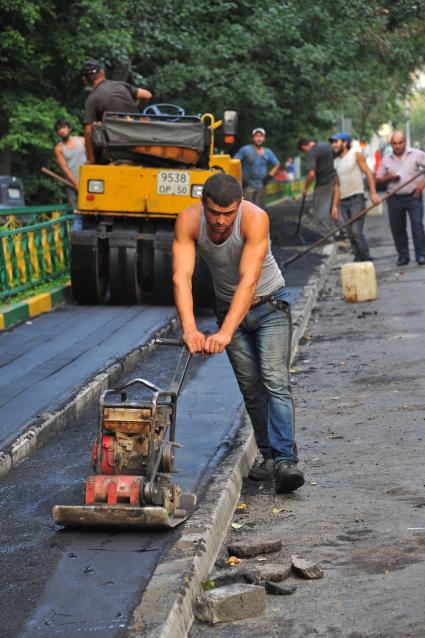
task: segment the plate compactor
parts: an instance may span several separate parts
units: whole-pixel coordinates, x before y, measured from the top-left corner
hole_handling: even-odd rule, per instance
[[[101,396],[97,434],[92,449],[93,464],[96,474],[88,477],[85,483],[85,501],[83,505],[56,505],[53,509],[53,518],[57,524],[68,527],[98,526],[128,528],[172,528],[182,523],[190,514],[196,505],[196,496],[191,493],[183,493],[177,484],[171,483],[171,475],[174,471],[175,449],[181,447],[175,440],[177,399],[190,361],[190,354],[181,341],[170,339],[156,339],[155,344],[181,346],[180,358],[169,390],[163,390],[147,380],[136,378],[118,388],[106,390]],[[148,389],[150,396],[135,400],[127,398],[131,387],[131,394],[143,394],[142,388]]]

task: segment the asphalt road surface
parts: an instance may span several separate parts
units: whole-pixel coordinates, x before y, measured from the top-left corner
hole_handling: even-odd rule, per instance
[[[0,635],[8,638],[42,636],[124,636],[133,609],[165,548],[179,537],[179,531],[135,533],[60,530],[53,523],[50,510],[54,504],[82,503],[82,482],[91,471],[90,450],[96,426],[96,406],[92,407],[61,434],[12,470],[0,483],[1,520],[0,525],[0,589],[2,600],[0,611]],[[42,411],[51,411],[93,374],[123,353],[141,343],[172,315],[174,309],[149,307],[80,307],[71,304],[1,335],[3,445],[20,432]],[[178,482],[185,490],[192,490],[199,494],[228,448],[239,419],[241,398],[226,355],[193,361],[178,404],[177,440],[185,446],[177,452]],[[141,376],[167,386],[175,363],[176,351],[170,350],[146,354],[130,378]],[[321,259],[320,255],[313,254],[295,264],[285,276],[295,298]],[[289,255],[277,243],[274,247],[279,262]],[[214,330],[214,318],[204,318],[201,323],[206,330]],[[282,227],[288,222],[282,217]]]

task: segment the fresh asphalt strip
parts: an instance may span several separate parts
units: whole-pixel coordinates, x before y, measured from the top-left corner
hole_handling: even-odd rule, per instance
[[[255,458],[257,450],[249,420],[246,416],[235,438],[233,450],[218,467],[215,476],[211,477],[207,489],[194,513],[182,528],[182,534],[178,542],[163,555],[150,580],[139,603],[134,611],[132,622],[127,634],[129,638],[178,638],[185,638],[193,621],[193,608],[196,597],[202,593],[202,583],[207,577],[216,560],[239,500],[243,478],[248,472]],[[292,307],[293,329],[292,360],[296,354],[299,342],[303,335],[319,293],[336,256],[336,246],[332,244],[324,247],[323,252],[324,260],[311,277]]]
[[[251,465],[256,453],[256,449],[250,426],[246,418],[232,443],[233,449],[220,466],[215,476],[211,480],[199,506],[188,522],[183,526],[181,539],[162,558],[134,612],[131,627],[127,632],[127,636],[140,636],[141,629],[144,636],[159,638],[186,636],[193,620],[193,604],[195,597],[201,593],[201,584],[214,564],[238,501],[243,477]],[[102,391],[116,382],[123,372],[129,372],[138,363],[145,349],[152,347],[152,341],[127,355],[96,377],[64,408],[21,436],[8,453],[0,456],[0,476],[58,432],[90,405],[97,400]],[[293,306],[293,332],[292,352],[294,356],[321,287],[335,256],[335,246],[327,246],[324,251],[325,260],[310,278]],[[165,334],[174,322],[172,322],[156,334]]]

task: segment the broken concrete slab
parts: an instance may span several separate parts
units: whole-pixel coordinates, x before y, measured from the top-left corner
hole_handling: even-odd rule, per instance
[[[265,581],[264,583],[265,591],[270,595],[291,595],[296,591],[297,587],[296,585],[284,585],[280,583]]]
[[[235,568],[213,572],[209,577],[207,582],[213,584],[214,588],[225,586],[237,583],[252,582],[250,581],[246,581],[245,576],[245,568]]]
[[[261,614],[265,611],[266,601],[266,596],[265,589],[254,585],[244,584],[235,584],[217,588],[204,593],[196,599],[195,608],[195,613],[198,620],[212,624],[235,621]]]
[[[295,574],[304,578],[309,579],[317,579],[323,577],[324,573],[320,565],[299,557],[295,555],[291,556],[292,568]]]
[[[246,566],[244,571],[241,572],[246,581],[253,584],[257,584],[263,581],[279,582],[285,579],[291,574],[291,559],[287,559],[279,563],[273,563],[251,566]]]
[[[280,551],[282,548],[282,542],[277,539],[272,540],[264,540],[244,541],[240,541],[229,544],[227,547],[228,554],[242,558],[250,558],[258,555]]]

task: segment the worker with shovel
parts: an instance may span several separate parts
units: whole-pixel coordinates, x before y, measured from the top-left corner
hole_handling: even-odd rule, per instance
[[[294,412],[289,376],[289,368],[292,329],[289,300],[283,277],[270,250],[268,217],[265,211],[243,199],[240,185],[234,177],[221,173],[209,177],[204,186],[202,200],[181,212],[176,222],[173,249],[173,278],[176,304],[182,327],[183,339],[191,353],[214,354],[226,351],[234,371],[252,423],[257,444],[263,457],[263,463],[252,469],[249,476],[255,480],[275,479],[277,493],[291,492],[304,484],[304,476],[297,466],[298,459],[294,433]],[[209,337],[197,329],[194,313],[191,281],[194,270],[196,245],[210,268],[214,284],[219,329]]]
[[[362,154],[351,147],[351,138],[343,132],[339,132],[330,138],[335,158],[334,163],[337,175],[335,183],[332,210],[332,218],[338,221],[340,214],[344,222],[349,221],[365,208],[365,202],[363,174],[367,177],[371,202],[379,205],[380,199],[376,191],[375,180]],[[355,261],[371,261],[368,244],[363,230],[364,222],[363,216],[347,228]]]

